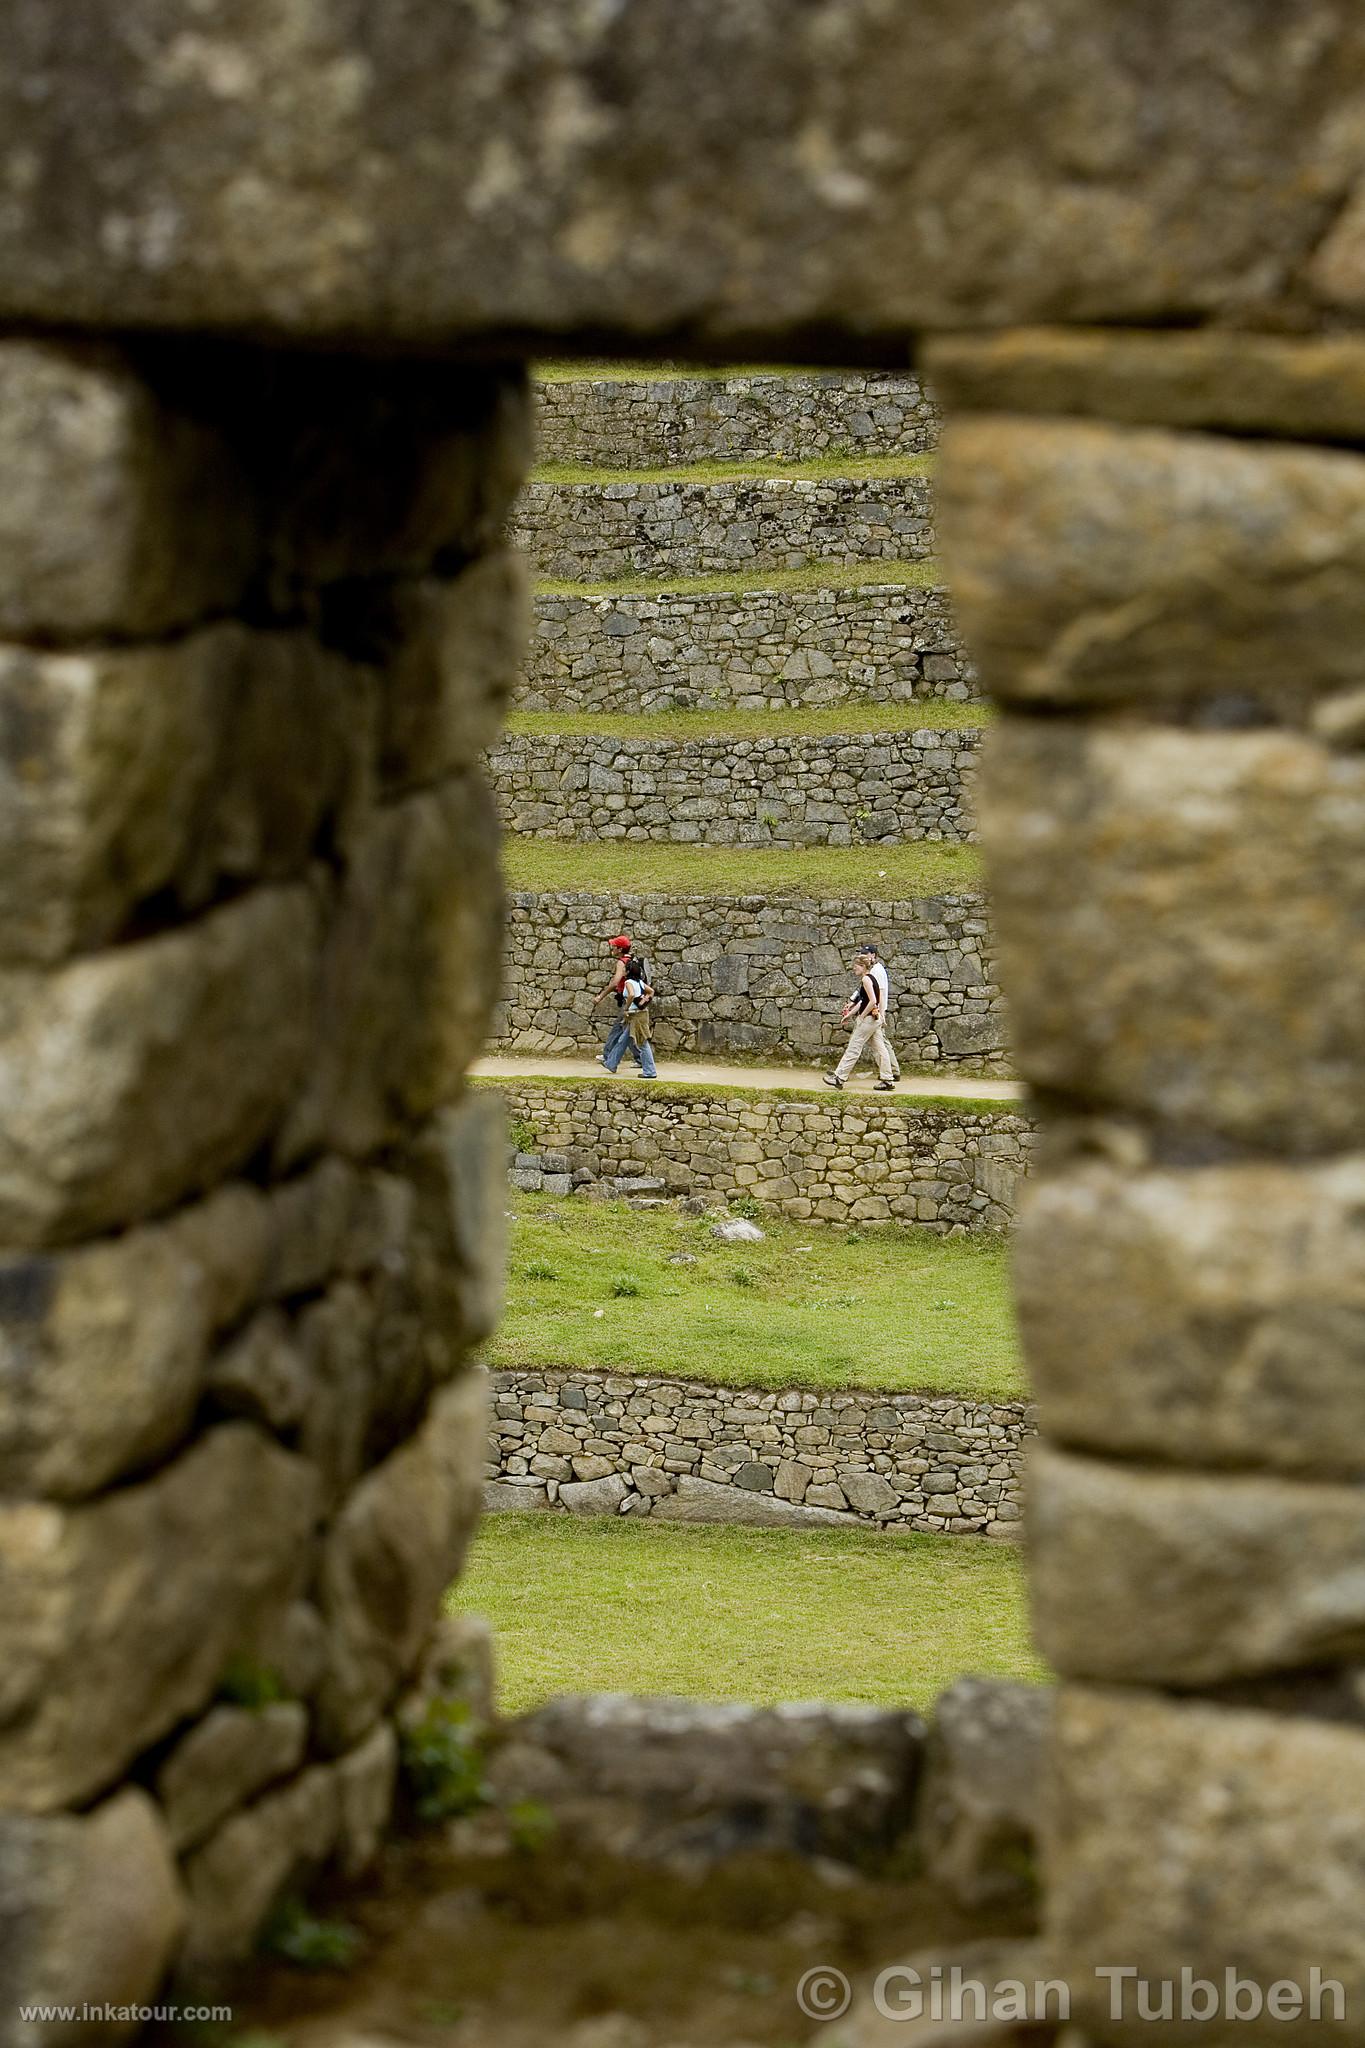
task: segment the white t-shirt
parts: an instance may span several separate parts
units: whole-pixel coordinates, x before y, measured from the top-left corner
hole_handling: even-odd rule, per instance
[[[879,988],[881,1000],[881,1010],[883,1021],[889,1016],[889,976],[884,964],[879,960],[872,965],[871,973]]]

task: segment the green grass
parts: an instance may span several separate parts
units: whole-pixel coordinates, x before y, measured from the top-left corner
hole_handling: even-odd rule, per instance
[[[796,462],[744,459],[727,461],[713,460],[667,466],[632,469],[580,464],[548,463],[536,466],[531,473],[532,483],[601,486],[610,484],[707,483],[765,479],[804,480],[850,479],[871,481],[929,477],[933,472],[936,457],[931,453],[884,457],[837,455]]]
[[[690,1105],[698,1095],[766,1105],[774,1101],[820,1101],[828,1105],[831,1099],[827,1088],[797,1085],[775,1088],[713,1083],[689,1083],[686,1079],[686,1060],[671,1061],[668,1076],[648,1085],[650,1100]],[[913,1096],[891,1095],[883,1102],[866,1090],[852,1097],[849,1105],[861,1113],[875,1110],[882,1115],[918,1116],[922,1111],[941,1115],[948,1121],[965,1116],[994,1116],[1028,1114],[1027,1104],[1019,1099],[984,1096],[978,1098],[917,1093]],[[519,1077],[545,1089],[595,1089],[623,1085],[600,1073],[595,1076],[539,1074],[530,1071]],[[468,1085],[498,1087],[505,1084],[496,1076],[472,1076]]]
[[[1049,1674],[1029,1643],[1022,1562],[1014,1548],[979,1540],[830,1529],[813,1534],[510,1513],[485,1518],[453,1602],[488,1616],[497,1631],[501,1707],[515,1713],[565,1691],[626,1691],[767,1704],[805,1697],[927,1709],[942,1690],[965,1673],[1044,1681]]]
[[[507,731],[524,735],[602,736],[660,740],[680,743],[709,738],[834,737],[847,734],[892,734],[927,729],[951,731],[981,730],[993,720],[992,708],[981,704],[928,700],[918,705],[852,703],[844,705],[753,710],[672,710],[632,713],[624,721],[620,713],[516,712],[507,719]]]
[[[933,559],[921,561],[816,561],[798,569],[734,570],[687,577],[628,575],[622,578],[582,582],[560,579],[537,578],[535,588],[544,594],[615,597],[741,593],[748,591],[794,592],[827,589],[850,589],[879,585],[925,589],[945,586],[943,566]]]
[[[728,1385],[836,1390],[853,1386],[957,1394],[985,1400],[1024,1398],[1022,1367],[1008,1283],[1007,1250],[997,1238],[950,1238],[911,1228],[847,1234],[764,1216],[764,1242],[732,1245],[714,1239],[711,1222],[666,1209],[635,1212],[622,1201],[598,1205],[523,1194],[515,1199],[505,1313],[486,1355],[497,1366],[549,1365],[679,1376]],[[691,1253],[695,1265],[669,1265],[671,1254]]]
[[[808,376],[830,367],[821,365],[777,364],[703,365],[668,360],[652,361],[560,361],[537,363],[532,367],[533,380],[539,382],[689,380],[712,381],[741,376]]]
[[[556,842],[549,839],[509,837],[503,841],[504,871],[510,888],[529,891],[570,890],[634,897],[660,891],[716,896],[783,895],[884,903],[954,893],[976,892],[982,888],[981,858],[976,846],[919,841],[889,846],[783,849],[651,843]]]

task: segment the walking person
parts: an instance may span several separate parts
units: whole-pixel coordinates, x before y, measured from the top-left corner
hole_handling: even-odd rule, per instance
[[[625,1035],[618,1041],[610,1043],[602,1061],[609,1072],[616,1073],[627,1046],[639,1066],[644,1080],[658,1079],[652,1043],[650,1011],[654,990],[647,978],[647,968],[642,956],[634,955],[628,960],[622,988]]]
[[[890,1060],[892,1081],[897,1083],[901,1077],[901,1067],[894,1045],[891,1040],[889,1023],[890,1007],[890,988],[888,971],[876,946],[871,944],[865,949],[871,957],[873,977],[878,981],[881,995],[881,1026]]]
[[[614,1000],[618,1014],[612,1021],[602,1052],[598,1056],[599,1062],[614,1073],[627,1040],[628,1028],[623,991],[631,950],[631,938],[625,934],[619,934],[606,942],[615,956],[611,981],[593,1000],[593,1010],[610,995]]]
[[[826,1085],[842,1090],[866,1048],[870,1047],[877,1061],[879,1073],[876,1089],[881,1092],[893,1092],[890,1050],[881,1027],[882,987],[872,971],[873,959],[867,950],[856,955],[858,986],[843,1011],[841,1021],[854,1020],[846,1051],[834,1070],[822,1077]]]

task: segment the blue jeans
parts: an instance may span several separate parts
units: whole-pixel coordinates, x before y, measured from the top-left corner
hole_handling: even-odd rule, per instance
[[[623,1010],[612,1021],[603,1049],[602,1057],[605,1064],[614,1072],[623,1054],[628,1037],[628,1021]]]
[[[651,1042],[647,1039],[638,1047],[631,1041],[627,1024],[622,1020],[619,1039],[614,1032],[609,1038],[603,1058],[609,1072],[615,1073],[626,1050],[629,1049],[639,1065],[644,1078],[657,1079],[657,1071]]]

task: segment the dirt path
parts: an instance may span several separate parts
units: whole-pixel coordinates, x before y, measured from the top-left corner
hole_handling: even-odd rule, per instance
[[[672,1059],[660,1062],[660,1079],[672,1084],[717,1085],[763,1090],[821,1088],[820,1068],[736,1065],[690,1060]],[[590,1057],[562,1057],[543,1055],[509,1056],[487,1056],[475,1062],[472,1071],[477,1076],[493,1078],[606,1078],[600,1062]],[[1021,1102],[1026,1091],[1019,1082],[945,1074],[904,1076],[897,1088],[898,1095]],[[845,1093],[871,1093],[876,1078],[875,1069],[867,1063],[851,1078]],[[627,1056],[616,1078],[623,1081],[638,1077],[638,1071]]]

